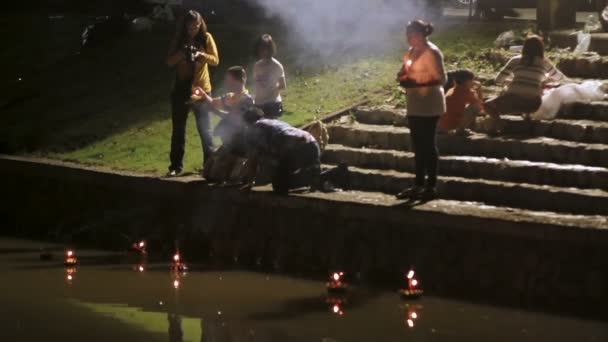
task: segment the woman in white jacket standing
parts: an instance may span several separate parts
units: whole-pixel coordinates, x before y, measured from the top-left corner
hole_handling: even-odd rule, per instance
[[[437,129],[439,118],[446,111],[445,97],[443,87],[447,79],[444,64],[443,55],[439,48],[428,40],[434,29],[432,24],[420,19],[409,23],[407,27],[407,37],[410,47],[398,76],[401,86],[405,88],[407,93],[407,111],[411,140],[415,156],[416,181],[414,186],[401,192],[397,197],[401,199],[422,199],[427,200],[435,198],[437,194],[436,187],[439,155],[437,145]]]

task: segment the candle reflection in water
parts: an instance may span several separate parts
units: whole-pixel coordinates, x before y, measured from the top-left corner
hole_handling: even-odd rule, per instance
[[[409,304],[404,307],[406,313],[405,322],[406,326],[411,329],[415,328],[416,324],[419,319],[420,315],[419,313],[422,308],[422,306],[418,305],[409,305]]]
[[[339,316],[343,316],[344,314],[344,307],[347,303],[347,299],[345,296],[337,295],[333,294],[335,295],[328,295],[326,299],[326,303],[328,304],[330,311],[334,314]]]
[[[74,279],[76,271],[76,268],[74,267],[69,267],[67,268],[66,269],[66,281],[68,285],[71,285]]]

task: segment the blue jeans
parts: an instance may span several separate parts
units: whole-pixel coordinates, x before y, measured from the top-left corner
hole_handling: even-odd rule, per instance
[[[186,126],[189,113],[193,110],[197,128],[200,135],[203,153],[203,161],[205,162],[215,150],[213,139],[211,132],[211,124],[210,109],[208,105],[199,103],[193,104],[189,103],[191,92],[190,82],[178,82],[171,96],[172,118],[172,133],[170,158],[171,164],[168,170],[175,171],[183,171],[183,161],[185,153],[186,133]]]

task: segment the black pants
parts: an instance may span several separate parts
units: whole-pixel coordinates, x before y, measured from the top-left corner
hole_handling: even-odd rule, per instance
[[[319,185],[321,172],[320,161],[320,148],[316,142],[312,142],[301,145],[289,152],[289,154],[280,159],[276,168],[273,173],[272,179],[273,191],[284,194],[293,189],[308,186],[315,188]]]
[[[416,178],[415,185],[420,186],[435,187],[437,182],[437,178],[439,154],[437,144],[437,129],[439,117],[408,117],[411,140],[415,155],[415,166]]]
[[[204,161],[212,154],[215,148],[211,131],[211,125],[210,110],[208,105],[198,103],[194,104],[189,103],[191,94],[191,82],[178,81],[171,95],[172,119],[172,133],[170,158],[171,164],[169,168],[172,171],[183,171],[183,162],[185,151],[187,118],[191,110],[194,112],[197,127],[201,140]]]

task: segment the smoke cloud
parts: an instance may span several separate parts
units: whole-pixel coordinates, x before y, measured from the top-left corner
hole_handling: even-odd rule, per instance
[[[316,52],[322,58],[332,57],[358,50],[367,50],[387,47],[392,42],[393,46],[400,43],[395,41],[397,32],[402,32],[406,23],[415,18],[425,16],[428,12],[423,4],[426,0],[247,0],[262,7],[268,16],[278,16],[285,24],[289,31],[291,39],[297,40],[298,47]]]

